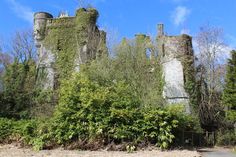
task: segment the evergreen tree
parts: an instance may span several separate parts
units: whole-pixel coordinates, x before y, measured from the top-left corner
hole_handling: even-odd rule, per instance
[[[27,117],[33,104],[34,85],[35,83],[36,66],[35,61],[31,60],[28,60],[22,63],[17,60],[14,61],[14,62],[6,67],[6,71],[3,77],[3,90],[0,94],[1,95],[0,102],[0,116],[6,117],[23,118]]]
[[[228,60],[227,69],[227,71],[225,81],[226,82],[223,97],[223,101],[224,105],[228,108],[227,115],[227,117],[228,119],[233,121],[234,123],[236,120],[236,51],[234,50],[232,51],[231,52],[232,58]]]

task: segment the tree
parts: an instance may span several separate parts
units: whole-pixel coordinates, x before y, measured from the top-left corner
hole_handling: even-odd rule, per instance
[[[12,56],[9,54],[4,52],[3,47],[3,42],[0,41],[0,78],[2,78],[4,72],[6,67],[11,63],[12,63]]]
[[[225,81],[225,86],[223,96],[223,101],[224,105],[228,108],[227,114],[227,118],[235,123],[236,121],[236,51],[234,50],[232,50],[231,53],[232,58],[228,60],[227,69],[227,71]]]
[[[27,61],[27,65],[26,63],[19,63],[16,59],[13,63],[8,66],[7,65],[6,71],[3,78],[3,96],[2,101],[0,105],[1,113],[2,116],[20,118],[26,117],[30,114],[30,110],[33,104],[34,87],[35,83],[36,66],[34,61],[32,60]]]
[[[35,83],[36,69],[36,52],[34,48],[33,37],[31,31],[26,31],[16,32],[16,33],[12,40],[11,45],[11,54],[13,54],[14,58],[12,63],[8,64],[7,54],[0,55],[2,62],[4,66],[4,72],[2,76],[2,85],[3,85],[1,94],[0,103],[0,112],[1,116],[20,118],[28,116],[31,107],[33,103],[34,87]]]
[[[18,60],[22,63],[32,59],[32,60],[36,60],[37,55],[36,52],[33,35],[33,31],[31,30],[24,30],[20,31],[17,31],[13,37],[12,40],[10,47],[11,47],[11,50],[10,50],[14,57],[14,58]]]
[[[199,106],[199,110],[200,120],[203,128],[207,130],[212,131],[218,128],[221,117],[222,105],[221,107],[220,100],[222,92],[222,84],[223,78],[222,80],[223,75],[222,70],[222,63],[220,59],[224,53],[225,44],[223,39],[223,30],[220,28],[207,25],[208,26],[201,27],[199,32],[196,38],[197,45],[199,53],[198,56],[198,84],[200,92],[200,98],[201,100]]]
[[[151,44],[149,39],[144,36],[144,38],[141,37],[137,40],[133,41],[129,41],[125,39],[118,45],[114,49],[115,54],[114,54],[113,58],[105,57],[94,61],[84,68],[80,69],[89,76],[91,80],[95,80],[103,84],[108,84],[111,82],[122,81],[130,85],[131,90],[132,90],[136,98],[140,100],[143,106],[161,106],[165,103],[162,97],[162,88],[163,86],[162,75],[159,62],[155,59],[150,59],[146,53],[148,48]]]

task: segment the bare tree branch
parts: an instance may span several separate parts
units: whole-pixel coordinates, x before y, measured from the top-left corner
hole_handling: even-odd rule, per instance
[[[211,131],[217,128],[219,124],[220,112],[222,110],[220,100],[220,95],[222,91],[222,80],[223,76],[222,69],[224,69],[221,63],[218,62],[223,53],[222,52],[226,46],[224,40],[224,34],[222,29],[217,27],[213,27],[209,25],[200,28],[200,32],[198,34],[196,38],[197,46],[199,52],[198,57],[198,63],[200,67],[198,71],[198,78],[200,86],[201,100],[199,108],[199,112],[202,125],[207,129]]]
[[[35,60],[37,56],[34,44],[33,34],[32,30],[25,30],[23,31],[17,31],[12,39],[11,48],[11,49],[13,56],[21,62],[23,62],[30,59],[34,59]]]

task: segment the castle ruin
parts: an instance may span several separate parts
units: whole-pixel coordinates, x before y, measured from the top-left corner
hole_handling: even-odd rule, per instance
[[[76,17],[70,17],[66,14],[63,14],[57,18],[53,18],[51,14],[44,12],[38,12],[34,14],[34,32],[35,44],[37,48],[38,58],[39,58],[37,66],[38,72],[38,77],[37,75],[38,82],[42,83],[41,86],[46,89],[55,89],[58,82],[58,78],[62,78],[69,77],[70,71],[79,71],[79,65],[87,62],[93,59],[95,59],[103,54],[107,53],[106,42],[106,33],[98,29],[96,23],[98,16],[97,10],[91,8],[87,9],[81,8],[76,11]]]
[[[95,9],[83,9],[77,9],[75,17],[70,17],[65,14],[57,18],[53,18],[51,14],[43,12],[34,13],[34,33],[35,41],[39,58],[38,65],[38,76],[44,77],[38,82],[43,82],[43,88],[47,89],[49,88],[54,90],[57,83],[58,78],[65,78],[69,76],[69,72],[74,71],[79,71],[79,67],[80,65],[107,53],[106,40],[106,32],[99,30],[96,24],[98,13]],[[189,112],[189,93],[185,87],[190,78],[188,77],[189,69],[193,68],[193,64],[194,60],[193,56],[192,39],[189,35],[184,34],[177,36],[169,36],[164,33],[164,27],[163,23],[158,25],[157,45],[158,53],[161,63],[163,72],[163,76],[165,83],[163,92],[163,96],[169,104],[185,104],[187,112]],[[138,34],[136,37],[136,42],[142,42],[151,52],[150,59],[155,59],[154,50],[150,37],[143,34]]]
[[[159,23],[158,28],[158,34],[157,38],[158,50],[158,55],[160,55],[163,73],[165,83],[163,93],[164,98],[166,99],[169,104],[185,104],[187,112],[190,112],[189,103],[189,94],[186,90],[185,88],[187,81],[190,81],[188,75],[194,75],[192,74],[188,74],[188,73],[193,67],[194,59],[192,43],[192,37],[188,35],[184,34],[177,36],[171,36],[165,35],[164,30],[164,25]]]

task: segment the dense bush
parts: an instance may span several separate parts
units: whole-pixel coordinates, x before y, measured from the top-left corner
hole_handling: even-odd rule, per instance
[[[184,141],[182,140],[185,138],[193,138],[193,134],[195,137],[196,135],[198,139],[197,140],[193,140],[193,143],[191,144],[198,145],[199,140],[201,137],[201,133],[202,135],[203,131],[200,125],[200,122],[197,116],[186,114],[185,111],[186,110],[184,105],[177,104],[173,105],[170,105],[165,108],[168,111],[173,115],[178,122],[178,127],[174,128],[173,131],[174,136],[175,136],[173,145],[171,146],[181,146],[185,145]],[[183,135],[184,134],[186,135]],[[192,136],[189,136],[190,135]]]
[[[235,146],[236,144],[236,131],[233,129],[229,130],[227,130],[219,131],[217,135],[217,145],[224,146],[230,146],[228,145]]]
[[[162,96],[163,86],[164,85],[163,80],[160,62],[158,58],[155,57],[151,60],[146,54],[147,48],[146,50],[145,41],[139,42],[137,40],[131,41],[123,40],[123,42],[115,48],[114,53],[115,53],[113,58],[105,56],[103,56],[98,59],[93,61],[85,66],[81,66],[81,72],[88,76],[90,80],[95,81],[102,85],[106,84],[112,81],[123,82],[129,85],[130,90],[132,90],[133,95],[138,99],[143,106],[164,106],[165,102]]]
[[[29,117],[30,113],[30,110],[33,104],[34,100],[33,101],[35,80],[36,70],[36,66],[35,61],[31,60],[28,60],[22,63],[17,60],[16,60],[6,68],[5,74],[3,77],[3,91],[0,91],[0,116],[4,117],[17,118],[25,118]]]
[[[53,137],[58,144],[63,144],[70,143],[74,141],[99,142],[103,145],[113,142],[117,143],[130,142],[136,144],[140,142],[148,142],[153,143],[163,148],[167,148],[174,138],[173,131],[178,125],[177,116],[166,110],[152,107],[150,108],[143,108],[138,100],[129,89],[129,85],[122,82],[111,82],[109,86],[102,86],[94,81],[90,81],[85,75],[77,74],[70,80],[67,80],[63,82],[60,94],[60,99],[54,115],[52,119],[52,123],[49,129],[49,137]]]
[[[6,139],[11,135],[13,131],[12,130],[13,126],[13,122],[12,121],[7,119],[2,119],[1,117],[0,122],[0,141],[2,141]]]
[[[7,142],[16,141],[21,142],[24,144],[28,144],[31,142],[32,138],[37,136],[36,132],[37,125],[36,121],[32,120],[22,120],[18,121],[4,118],[0,118],[0,142]]]

